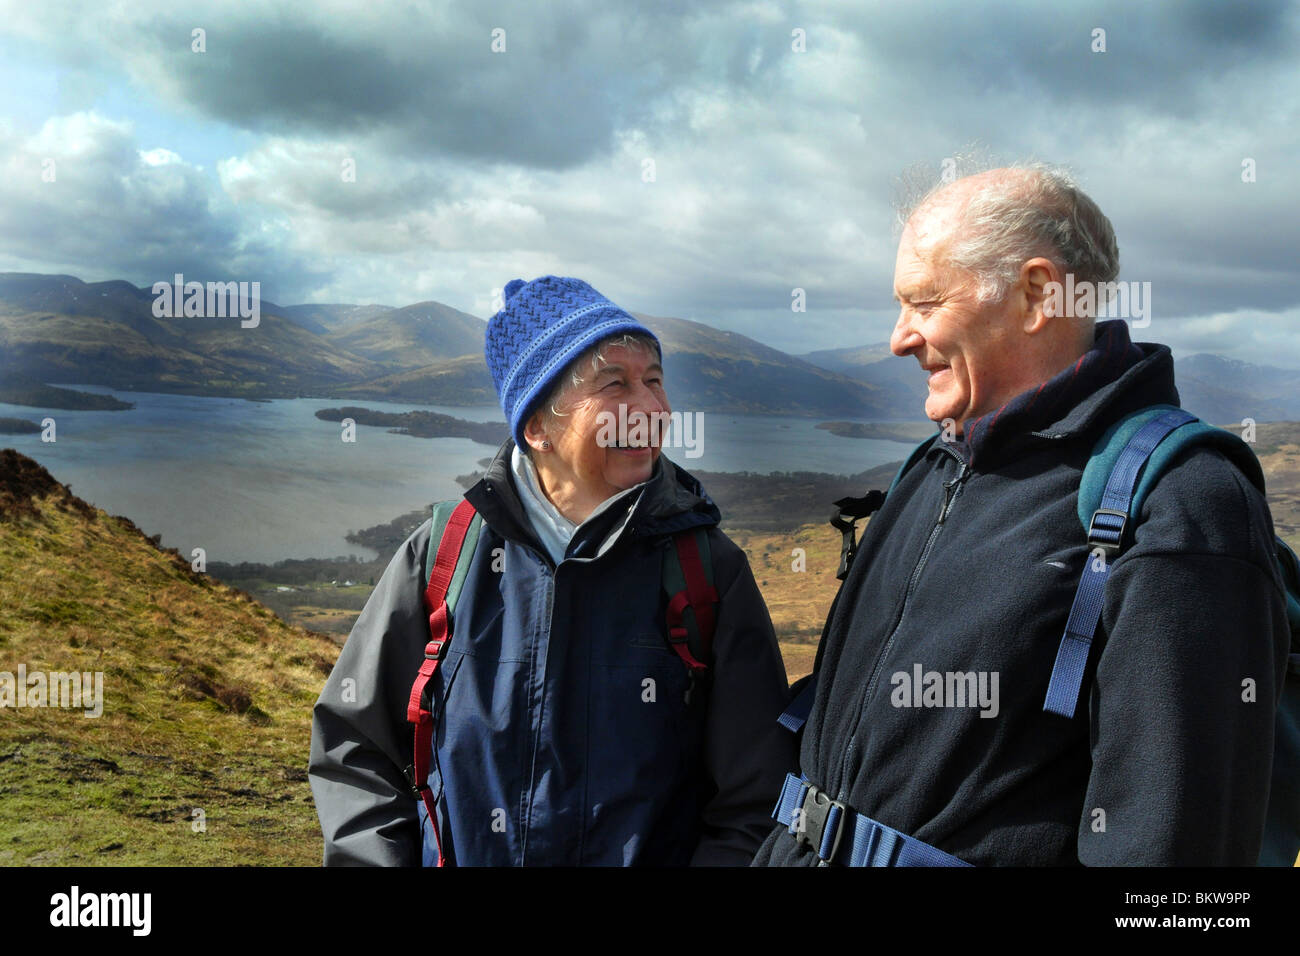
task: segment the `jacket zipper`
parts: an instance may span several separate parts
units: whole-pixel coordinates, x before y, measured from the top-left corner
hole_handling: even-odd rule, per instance
[[[874,696],[876,681],[882,666],[906,617],[913,594],[939,534],[963,485],[970,473],[969,465],[956,451],[946,444],[940,446],[955,458],[961,466],[957,477],[944,482],[944,497],[940,511],[920,556],[910,576],[899,618],[876,659],[866,686],[866,692],[860,697],[839,769],[840,781],[837,798],[842,801],[847,798],[847,763],[856,746],[856,734],[867,705]]]
[[[528,786],[521,838],[521,866],[527,866],[528,840],[534,798],[536,793],[537,761],[541,738],[541,721],[540,716],[538,722],[529,728],[532,745]],[[543,689],[541,706],[545,708],[545,676],[549,661],[558,570],[558,566],[551,563],[549,556],[544,550],[538,555],[551,570],[547,584],[544,618],[546,622],[546,651],[539,662],[541,672],[539,676]],[[534,650],[533,660],[537,660],[537,655]]]

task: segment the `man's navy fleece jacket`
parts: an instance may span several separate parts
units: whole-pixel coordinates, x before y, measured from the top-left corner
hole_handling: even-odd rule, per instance
[[[859,812],[976,865],[1254,864],[1260,849],[1271,765],[1274,717],[1289,641],[1282,585],[1271,555],[1273,528],[1267,505],[1255,487],[1217,451],[1196,447],[1175,460],[1144,503],[1130,547],[1113,561],[1079,706],[1073,720],[1043,712],[1044,695],[1088,548],[1075,510],[1081,473],[1098,438],[1119,416],[1154,403],[1178,404],[1171,353],[1165,346],[1131,343],[1123,321],[1099,323],[1094,349],[1054,378],[971,423],[958,441],[935,441],[870,522],[824,632],[818,663],[820,678],[800,754],[802,771],[812,782]],[[918,664],[923,672],[984,672],[998,677],[998,708],[903,706],[901,687]],[[755,858],[758,865],[812,865],[815,854],[777,824]],[[1242,699],[1245,680],[1255,681],[1255,702]]]

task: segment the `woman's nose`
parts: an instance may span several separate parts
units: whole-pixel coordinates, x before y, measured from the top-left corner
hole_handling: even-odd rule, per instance
[[[643,382],[639,386],[632,397],[632,401],[629,405],[629,410],[638,410],[650,414],[668,410],[668,404],[666,396],[661,393],[656,389]]]

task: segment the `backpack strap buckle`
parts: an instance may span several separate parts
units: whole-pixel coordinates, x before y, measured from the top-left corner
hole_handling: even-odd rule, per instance
[[[796,843],[809,845],[823,862],[827,864],[835,858],[841,843],[847,817],[845,804],[829,797],[828,793],[809,783],[799,811],[799,818],[794,829]]]
[[[1090,551],[1100,547],[1107,559],[1113,558],[1121,549],[1130,516],[1127,512],[1115,509],[1099,508],[1093,514],[1087,534],[1087,543]]]

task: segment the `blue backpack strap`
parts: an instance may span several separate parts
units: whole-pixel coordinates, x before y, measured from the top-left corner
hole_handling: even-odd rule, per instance
[[[815,671],[806,680],[804,685],[778,719],[778,723],[783,727],[793,733],[799,733],[807,722],[815,697],[818,675]]]
[[[1091,645],[1103,607],[1104,588],[1113,559],[1125,545],[1131,517],[1139,513],[1140,503],[1135,506],[1136,492],[1148,491],[1160,468],[1171,460],[1176,441],[1164,449],[1157,464],[1152,454],[1171,432],[1198,420],[1179,408],[1159,407],[1132,415],[1107,432],[1085,472],[1086,489],[1081,483],[1079,511],[1082,518],[1086,493],[1090,505],[1097,481],[1088,469],[1109,469],[1099,503],[1085,521],[1089,550],[1053,669],[1042,709],[1071,719],[1076,709]],[[1139,481],[1145,467],[1149,479],[1144,486]],[[1147,468],[1149,460],[1158,467]]]
[[[808,845],[819,857],[819,865],[841,864],[853,867],[966,867],[970,864],[914,837],[907,835],[858,812],[839,801],[834,800],[804,777],[788,773],[771,817],[785,826],[798,843]]]

